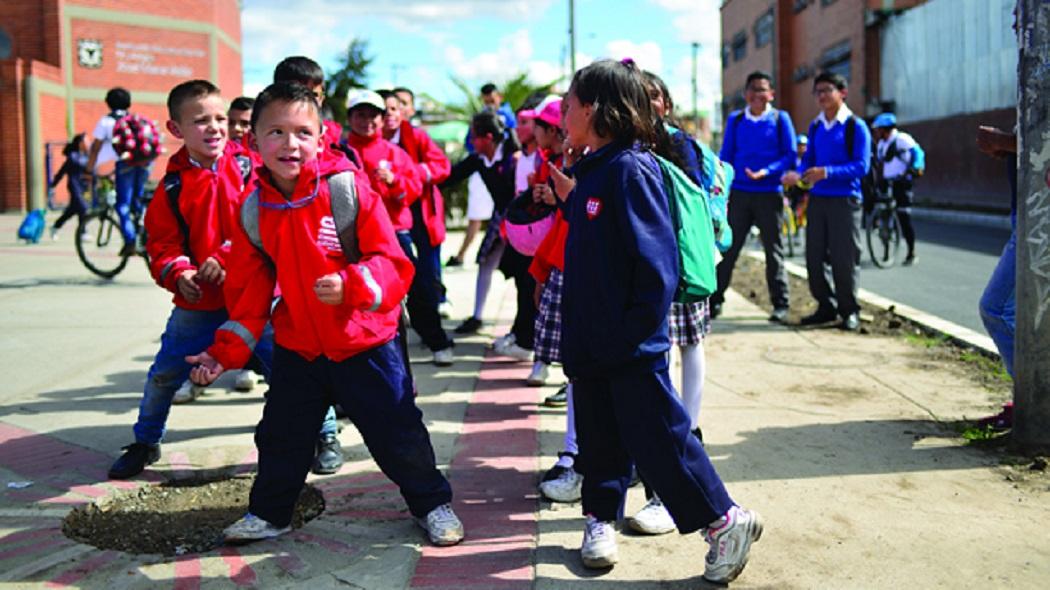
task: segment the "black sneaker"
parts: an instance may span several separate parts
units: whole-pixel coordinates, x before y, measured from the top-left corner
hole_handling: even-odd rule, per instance
[[[563,407],[567,405],[567,390],[568,384],[565,384],[555,393],[545,398],[543,404],[548,407]]]
[[[341,446],[335,435],[323,435],[318,439],[317,446],[317,453],[313,464],[311,468],[312,473],[320,475],[335,474],[342,466],[344,461]]]
[[[722,311],[722,303],[710,303],[710,318],[715,319],[721,315]]]
[[[842,321],[840,328],[845,331],[855,332],[859,330],[860,325],[859,314],[855,312],[846,316]]]
[[[465,320],[458,326],[454,329],[454,333],[459,334],[472,334],[477,333],[482,326],[482,321],[472,316]]]
[[[161,455],[160,444],[150,444],[137,442],[121,448],[126,452],[109,468],[108,478],[121,480],[130,478],[142,472],[146,466],[157,462]]]
[[[827,323],[837,320],[837,314],[833,311],[818,310],[818,311],[810,315],[802,317],[800,321],[800,325],[814,325]]]
[[[556,464],[544,474],[540,483],[558,479],[561,475],[570,469],[570,468],[563,467]],[[575,453],[561,452],[558,455],[559,459],[564,456],[568,456],[573,457],[574,462],[576,457]]]
[[[774,309],[770,316],[769,315],[768,321],[774,323],[785,323],[787,319],[789,311],[787,307]]]
[[[699,426],[690,432],[697,438],[699,442],[703,445],[703,436],[701,428]]]
[[[456,256],[451,256],[446,263],[445,267],[459,267],[463,266],[463,261],[459,260]]]
[[[902,264],[904,266],[912,266],[918,261],[918,257],[913,253],[909,253],[903,261]]]

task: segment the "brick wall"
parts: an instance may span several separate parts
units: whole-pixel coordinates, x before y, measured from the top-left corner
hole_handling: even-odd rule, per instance
[[[44,42],[42,32],[44,3],[38,0],[4,0],[0,5],[0,24],[8,34],[11,39],[12,49],[12,55],[28,60],[45,60]]]
[[[764,71],[772,75],[774,71],[774,42],[767,44],[760,48],[756,47],[754,28],[757,19],[775,6],[775,0],[730,0],[722,6],[722,45],[729,48],[728,66],[723,67],[722,85],[723,101],[726,107],[723,117],[730,111],[742,107],[742,94],[747,75],[756,70]],[[745,57],[738,61],[732,55],[732,40],[741,32],[747,37]]]
[[[19,210],[23,207],[26,193],[26,169],[25,148],[23,70],[24,60],[16,59],[0,61],[0,140],[0,207],[4,210]]]

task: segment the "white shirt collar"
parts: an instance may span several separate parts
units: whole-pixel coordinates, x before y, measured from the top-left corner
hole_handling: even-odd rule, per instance
[[[490,161],[484,154],[478,154],[482,160],[487,169],[488,168],[492,167],[494,163],[500,161],[503,156],[503,143],[501,142],[497,147],[493,155],[493,157]]]
[[[770,103],[767,103],[764,111],[757,116],[752,115],[751,111],[749,107],[744,107],[744,114],[747,119],[752,122],[758,122],[772,113],[774,109]]]
[[[395,131],[389,142],[395,145],[400,145],[401,131],[400,125]]]
[[[831,129],[836,122],[843,124],[852,116],[852,112],[844,101],[835,116],[834,120],[829,122],[826,118],[825,114],[822,110],[818,117],[818,119],[823,125],[826,130]]]

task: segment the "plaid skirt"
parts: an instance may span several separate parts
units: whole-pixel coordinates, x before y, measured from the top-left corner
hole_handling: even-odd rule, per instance
[[[710,311],[709,298],[701,301],[692,303],[684,303],[672,302],[668,317],[670,337],[673,345],[680,346],[699,344],[710,331]]]
[[[548,279],[545,283],[542,291],[535,323],[534,353],[536,358],[544,363],[551,364],[561,362],[560,346],[562,326],[562,315],[563,273],[556,268],[552,268]]]

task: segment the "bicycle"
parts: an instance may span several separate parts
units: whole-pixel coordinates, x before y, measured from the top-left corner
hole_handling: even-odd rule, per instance
[[[896,202],[892,195],[877,192],[873,197],[874,202],[872,211],[868,216],[865,230],[869,253],[875,266],[879,268],[890,268],[897,262],[901,238],[901,226],[896,210]]]
[[[88,270],[101,278],[112,279],[124,269],[132,256],[141,256],[149,264],[148,255],[145,248],[146,238],[143,222],[145,210],[152,197],[152,191],[145,191],[137,206],[133,206],[131,214],[136,233],[136,241],[133,253],[124,252],[124,243],[120,220],[115,208],[116,193],[112,174],[96,178],[92,188],[92,210],[83,217],[78,225],[75,245],[78,257]]]

